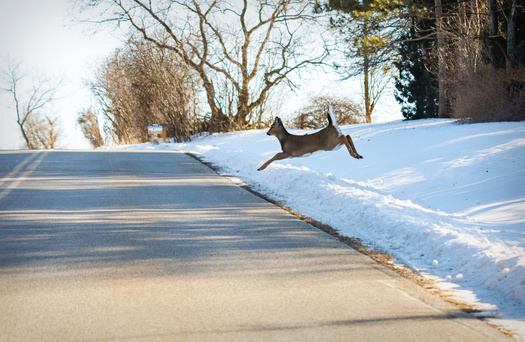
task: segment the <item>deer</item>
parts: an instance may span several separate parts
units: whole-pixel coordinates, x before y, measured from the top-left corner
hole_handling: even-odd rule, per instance
[[[264,170],[268,165],[277,160],[305,156],[321,150],[330,151],[340,147],[344,144],[352,157],[358,159],[363,159],[363,157],[357,153],[356,149],[350,135],[344,135],[337,124],[331,105],[327,112],[328,126],[317,132],[311,134],[299,135],[294,135],[289,133],[284,126],[280,118],[276,117],[272,125],[266,134],[272,136],[276,136],[280,143],[282,151],[278,153],[261,166],[258,171]]]

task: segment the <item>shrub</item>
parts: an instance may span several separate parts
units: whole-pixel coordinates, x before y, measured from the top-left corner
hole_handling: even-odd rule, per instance
[[[361,123],[365,123],[365,118],[362,107],[349,99],[343,99],[331,96],[323,95],[311,96],[303,107],[297,111],[297,116],[292,120],[292,125],[301,129],[315,129],[323,127],[328,124],[327,115],[327,111],[330,104],[333,108],[333,110],[338,125],[345,125]]]
[[[453,103],[453,116],[472,123],[483,122],[508,121],[518,121],[525,120],[525,68],[516,68],[512,70],[496,69],[490,66],[482,66],[475,71],[461,75],[458,79],[456,91],[457,96]]]

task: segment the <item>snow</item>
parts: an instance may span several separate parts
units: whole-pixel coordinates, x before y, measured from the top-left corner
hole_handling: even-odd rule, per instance
[[[517,330],[517,338],[525,338],[525,122],[472,124],[468,125],[445,119],[423,120],[341,126],[342,133],[351,135],[357,150],[365,159],[352,159],[345,147],[329,152],[318,152],[306,158],[287,159],[273,163],[264,171],[257,171],[258,167],[280,150],[279,141],[264,130],[219,134],[199,138],[189,143],[131,145],[118,148],[149,150],[159,149],[188,151],[217,166],[222,173],[240,180],[256,190],[307,216],[331,226],[344,235],[360,239],[372,248],[388,252],[401,263],[436,281],[440,288],[482,310],[481,316],[493,316],[492,322]],[[289,129],[292,134],[302,134],[306,131]]]

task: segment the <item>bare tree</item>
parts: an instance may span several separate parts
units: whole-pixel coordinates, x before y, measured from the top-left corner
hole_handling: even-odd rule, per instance
[[[77,123],[79,124],[82,131],[84,135],[88,140],[93,148],[97,148],[104,145],[104,143],[101,132],[100,127],[97,116],[93,110],[90,108],[85,110],[80,113],[77,119]]]
[[[196,0],[186,1],[101,0],[95,1],[77,0],[88,8],[92,5],[106,15],[106,19],[128,24],[145,39],[155,44],[157,47],[175,52],[190,67],[198,74],[206,94],[206,100],[211,112],[211,126],[216,130],[247,126],[251,113],[264,102],[273,88],[282,83],[295,87],[290,75],[305,67],[320,64],[328,54],[322,43],[317,50],[304,47],[307,41],[311,42],[314,36],[305,34],[311,2],[298,0],[236,1],[223,1],[219,0],[201,1]],[[226,108],[218,96],[218,87],[225,85],[236,94]]]
[[[523,8],[515,1],[489,1],[473,0],[468,2],[442,3],[442,35],[444,47],[444,58],[438,61],[439,68],[438,72],[440,88],[444,90],[444,100],[440,105],[443,109],[444,114],[471,122],[522,120],[524,116],[523,60],[519,60],[519,55],[523,56],[523,50],[520,46],[514,21],[519,20]],[[436,8],[437,15],[441,12]]]
[[[125,48],[117,50],[99,69],[95,79],[89,82],[89,86],[99,102],[99,108],[105,120],[105,131],[110,138],[119,144],[139,143],[147,141],[147,126],[156,123],[166,127],[168,136],[180,141],[186,139],[192,134],[202,129],[200,118],[196,115],[198,111],[199,83],[195,72],[182,63],[179,56],[167,49],[159,49],[149,41],[131,38]]]
[[[60,135],[60,131],[58,125],[58,117],[43,116],[45,117],[37,116],[30,116],[26,122],[26,132],[27,136],[31,143],[26,145],[28,146],[26,147],[33,146],[32,148],[38,148],[51,149],[55,148],[58,139]]]
[[[32,149],[45,148],[54,148],[59,135],[57,128],[57,118],[49,116],[42,117],[41,111],[52,103],[56,93],[60,85],[60,81],[52,80],[43,76],[38,76],[34,77],[29,80],[31,84],[25,87],[21,84],[29,77],[21,71],[20,63],[13,61],[7,61],[7,67],[1,72],[2,82],[2,86],[1,91],[8,93],[12,96],[17,117],[17,123],[25,142],[26,148]]]

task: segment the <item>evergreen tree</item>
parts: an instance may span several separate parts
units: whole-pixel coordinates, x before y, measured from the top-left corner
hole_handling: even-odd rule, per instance
[[[410,120],[415,119],[438,117],[438,85],[437,74],[431,71],[432,66],[436,64],[436,55],[431,52],[436,48],[435,38],[424,38],[428,33],[432,26],[431,20],[426,19],[411,17],[412,23],[410,30],[401,38],[401,42],[398,46],[398,50],[399,56],[398,60],[394,63],[399,72],[399,76],[395,80],[395,97],[402,107],[402,113],[405,118]]]

